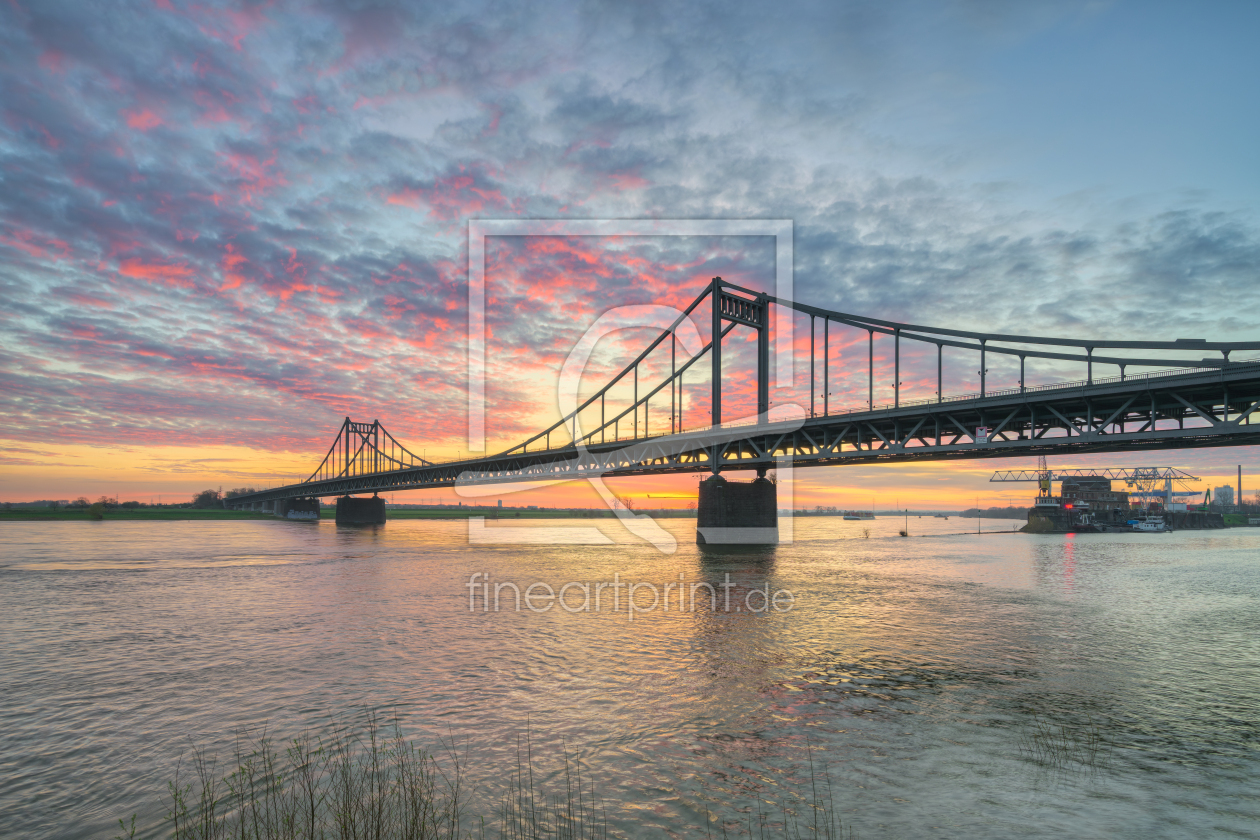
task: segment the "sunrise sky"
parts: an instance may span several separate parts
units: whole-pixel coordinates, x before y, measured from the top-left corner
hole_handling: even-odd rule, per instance
[[[316,467],[342,419],[381,420],[397,438],[432,460],[467,450],[467,243],[469,219],[791,219],[797,300],[871,316],[957,328],[1078,337],[1256,339],[1260,336],[1260,49],[1260,4],[1235,2],[822,2],[813,4],[206,2],[65,3],[4,0],[0,4],[0,501],[106,495],[171,502],[205,488],[288,483]],[[508,448],[557,418],[556,378],[570,348],[603,311],[622,304],[687,305],[713,276],[772,291],[776,249],[772,236],[494,237],[486,244],[487,432],[491,451]],[[987,483],[994,468],[1032,464],[988,461],[798,471],[797,505],[948,508],[1023,502],[1033,486]],[[1256,447],[1073,459],[1072,464],[1173,465],[1222,484],[1243,463],[1246,494],[1260,487]],[[833,334],[833,406],[864,401],[865,335]],[[620,480],[615,488],[652,506],[684,505],[698,477]],[[631,329],[602,344],[585,387],[635,354],[653,332]],[[729,414],[749,407],[749,348],[733,336]],[[504,504],[592,504],[596,496],[581,486],[505,495]],[[935,388],[934,358],[908,357],[903,398],[929,397]],[[976,359],[946,357],[946,393],[973,391]],[[776,401],[808,401],[808,356]],[[890,350],[877,343],[877,387],[891,393]],[[1032,370],[1029,384],[1079,378],[1069,367]],[[399,494],[398,500],[458,500],[452,491]],[[686,425],[702,425],[707,405],[696,392]],[[995,361],[989,382],[1018,378]],[[799,322],[797,348],[808,347],[808,321]]]

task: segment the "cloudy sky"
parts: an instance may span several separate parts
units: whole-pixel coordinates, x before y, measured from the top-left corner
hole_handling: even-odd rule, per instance
[[[829,2],[793,4],[211,3],[152,0],[112,4],[6,0],[0,4],[0,412],[0,497],[13,500],[108,495],[180,498],[207,486],[278,483],[312,470],[344,416],[382,420],[397,437],[430,457],[453,457],[466,447],[467,240],[469,219],[792,219],[797,300],[861,314],[954,327],[1069,336],[1251,338],[1260,337],[1260,165],[1260,5],[1240,2]],[[767,289],[775,282],[771,237],[497,237],[486,244],[489,447],[507,448],[556,416],[555,379],[572,344],[603,311],[620,304],[686,304],[713,275]],[[797,491],[804,503],[892,503],[894,496],[926,506],[1000,502],[1029,488],[985,483],[996,462],[808,472]],[[1161,461],[1224,479],[1241,460],[1253,489],[1260,476],[1254,448],[1160,455]],[[852,356],[843,336],[836,338],[835,400],[858,402],[866,381],[843,375]],[[603,345],[589,384],[651,334],[630,330]],[[692,477],[623,484],[632,495],[690,493]],[[966,392],[974,360],[948,363],[946,391]],[[911,397],[936,383],[910,361]],[[546,504],[587,497],[562,489],[527,501]],[[1043,382],[1076,373],[1042,369]]]

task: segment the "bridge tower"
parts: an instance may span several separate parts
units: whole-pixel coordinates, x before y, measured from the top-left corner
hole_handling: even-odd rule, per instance
[[[721,444],[714,444],[711,456],[711,475],[699,484],[698,493],[696,543],[701,545],[744,544],[778,544],[777,484],[767,479],[765,466],[758,467],[758,477],[752,482],[730,481],[721,476]],[[727,293],[719,276],[711,282],[712,318],[712,376],[711,380],[712,430],[720,430],[722,425],[721,391],[723,382],[721,338],[737,324],[751,327],[757,331],[757,414],[759,423],[767,423],[769,407],[770,298],[762,293],[751,299]]]

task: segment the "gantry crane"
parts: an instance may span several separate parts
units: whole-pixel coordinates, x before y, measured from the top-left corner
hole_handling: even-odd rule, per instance
[[[1027,481],[1036,481],[1039,488],[1038,499],[1048,499],[1052,494],[1052,480],[1068,478],[1090,477],[1124,481],[1128,487],[1134,488],[1131,497],[1149,500],[1162,499],[1165,507],[1173,497],[1198,495],[1198,491],[1173,491],[1173,483],[1197,482],[1201,479],[1179,469],[1170,467],[1133,467],[1069,468],[1049,470],[1045,457],[1040,456],[1037,470],[998,470],[990,477],[990,482]]]

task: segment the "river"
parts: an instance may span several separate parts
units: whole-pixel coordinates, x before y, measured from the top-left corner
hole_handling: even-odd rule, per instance
[[[692,520],[663,520],[679,547],[666,555],[605,522],[617,545],[469,545],[465,522],[396,519],[377,529],[278,521],[6,523],[0,527],[0,837],[110,838],[125,815],[151,835],[162,823],[164,786],[195,743],[227,755],[236,731],[264,727],[283,736],[320,729],[365,707],[395,710],[409,734],[429,744],[453,737],[467,754],[473,799],[491,803],[527,726],[543,783],[556,777],[562,743],[600,791],[614,833],[626,837],[701,836],[716,817],[735,836],[746,809],[796,802],[824,766],[837,812],[857,840],[894,837],[1041,838],[1260,837],[1260,529],[1117,535],[974,534],[975,520],[910,518],[910,538],[899,538],[900,518],[861,522],[811,516],[794,521],[795,542],[756,551],[696,548]],[[638,613],[609,609],[579,611],[514,609],[508,588],[498,611],[484,608],[472,575],[499,584],[637,582],[716,585],[717,605],[700,586],[698,603]],[[487,527],[590,527],[591,520],[487,523]],[[757,591],[791,593],[766,610]],[[985,529],[1005,529],[1016,523],[985,519]],[[565,605],[581,605],[582,591],[573,587]]]

